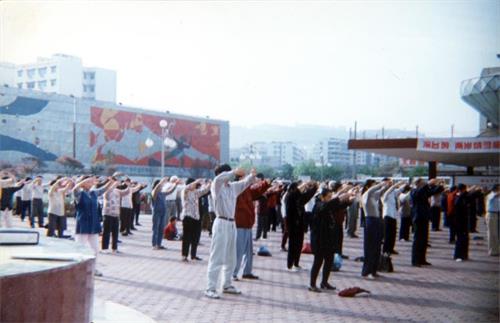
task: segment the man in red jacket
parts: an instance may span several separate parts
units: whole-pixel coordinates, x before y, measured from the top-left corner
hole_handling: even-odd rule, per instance
[[[253,253],[252,232],[252,228],[255,223],[255,213],[254,202],[266,192],[270,185],[267,181],[264,180],[263,174],[256,174],[259,181],[246,189],[238,196],[236,204],[235,221],[237,232],[237,240],[236,249],[237,253],[236,266],[233,273],[233,279],[237,280],[238,275],[243,258],[245,255],[245,264],[242,278],[249,279],[259,279],[252,272]]]

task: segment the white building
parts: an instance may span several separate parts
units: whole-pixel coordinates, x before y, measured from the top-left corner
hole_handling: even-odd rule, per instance
[[[7,86],[14,87],[16,83],[16,68],[15,64],[0,62],[0,86]]]
[[[66,95],[71,95],[80,98],[112,102],[116,101],[116,71],[99,68],[91,68],[83,67],[81,59],[73,56],[62,54],[55,54],[48,58],[38,58],[36,62],[16,66],[14,71],[8,70],[9,75],[7,78],[10,83],[4,83],[10,86],[25,89],[35,90],[48,93],[54,93]],[[14,80],[12,83],[12,73],[14,73]],[[3,72],[2,67],[0,67],[0,72]],[[0,77],[1,82],[4,77]]]
[[[351,155],[347,147],[347,140],[343,139],[333,138],[328,138],[323,140],[322,140],[315,145],[313,152],[313,157],[314,161],[320,164],[325,165],[349,165],[351,161]]]
[[[248,145],[239,150],[240,154],[240,161],[248,160],[257,165],[265,165],[273,167],[279,167],[285,164],[289,164],[295,166],[305,160],[305,151],[299,148],[297,144],[289,141],[273,141],[271,142],[255,142]]]

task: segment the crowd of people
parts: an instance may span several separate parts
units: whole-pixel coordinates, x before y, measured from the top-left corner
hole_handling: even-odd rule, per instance
[[[182,240],[181,259],[185,262],[203,260],[196,254],[204,222],[211,238],[205,295],[210,298],[219,298],[218,287],[221,283],[223,293],[240,294],[233,282],[242,279],[260,279],[253,271],[254,240],[267,239],[269,231],[282,230],[281,250],[287,253],[286,268],[291,272],[303,271],[300,260],[306,234],[308,238],[314,258],[310,274],[309,291],[335,290],[329,279],[335,254],[345,259],[349,257],[343,253],[344,229],[349,238],[357,239],[358,222],[363,229],[363,264],[360,276],[376,280],[381,258],[397,255],[396,242],[404,243],[409,241],[413,231],[411,265],[418,267],[431,265],[426,256],[429,246],[429,225],[433,231],[441,231],[443,226],[449,228],[449,243],[455,245],[453,259],[459,262],[469,259],[469,233],[477,232],[477,218],[485,216],[487,227],[488,254],[496,257],[499,253],[499,186],[495,185],[491,190],[476,186],[469,187],[463,184],[448,187],[443,180],[419,178],[411,182],[386,178],[378,182],[370,179],[363,183],[355,183],[344,181],[300,181],[292,182],[276,179],[268,179],[252,170],[248,174],[242,169],[232,170],[228,164],[216,167],[214,179],[180,179],[176,176],[162,178],[154,181],[149,195],[141,192],[149,185],[135,182],[121,173],[106,177],[91,176],[65,177],[59,176],[45,184],[42,177],[18,179],[12,172],[0,172],[0,226],[12,227],[11,214],[18,214],[23,222],[27,217],[29,226],[47,228],[47,236],[65,238],[66,216],[69,206],[73,206],[76,222],[74,240],[91,247],[96,256],[101,252],[107,253],[111,241],[111,253],[117,253],[121,237],[131,236],[140,224],[139,217],[142,201],[149,200],[152,208],[152,250],[164,250],[163,240]],[[48,224],[44,222],[44,195],[46,191],[48,200],[47,211]],[[182,235],[177,231],[176,220],[182,221]],[[318,288],[316,281],[322,267],[322,277]],[[71,197],[72,204],[65,203],[67,195]],[[253,238],[255,221],[257,225]]]

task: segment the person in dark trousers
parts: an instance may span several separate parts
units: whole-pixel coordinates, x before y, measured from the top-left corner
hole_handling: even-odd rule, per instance
[[[119,182],[114,178],[110,178],[111,183],[107,190],[103,193],[103,206],[102,210],[103,218],[103,231],[101,245],[102,250],[106,251],[109,247],[110,238],[111,238],[112,250],[114,253],[118,252],[119,217],[120,215],[120,203],[121,197],[125,196],[129,192],[129,188],[122,190],[117,189]],[[100,188],[103,184],[102,182],[100,185],[96,185],[96,188]]]
[[[36,176],[32,183],[32,191],[31,210],[33,217],[37,219],[39,228],[44,228],[44,211],[43,200],[44,186],[42,183],[42,176]]]
[[[304,205],[313,197],[317,190],[317,184],[312,182],[304,183],[299,186],[295,181],[294,183],[290,184],[286,201],[286,219],[289,236],[289,240],[287,262],[287,268],[292,271],[297,272],[302,268],[299,265],[301,251],[303,243],[305,230],[304,221],[304,214],[305,212]]]
[[[455,198],[458,193],[457,187],[456,186],[452,186],[449,191],[447,195],[447,214],[446,214],[448,226],[449,226],[449,243],[451,244],[455,243],[456,239],[456,228],[455,205]]]
[[[454,203],[455,207],[456,231],[457,238],[455,244],[454,259],[458,262],[468,259],[469,237],[469,218],[471,210],[471,204],[475,197],[467,192],[467,186],[463,184],[459,184],[457,188],[458,193],[456,195]]]
[[[384,236],[383,252],[386,254],[399,254],[395,249],[395,245],[397,228],[397,217],[398,213],[397,206],[397,202],[399,194],[403,191],[403,186],[407,185],[404,181],[394,184],[392,180],[387,182],[390,186],[385,192],[381,198],[383,205],[383,217],[385,237]]]
[[[356,235],[357,225],[358,219],[360,211],[360,195],[359,192],[357,198],[354,199],[350,207],[349,205],[348,211],[347,232],[348,236],[351,238],[360,238]]]
[[[197,248],[199,240],[199,235],[201,231],[201,221],[199,211],[199,201],[200,197],[206,194],[210,191],[210,182],[206,182],[202,179],[195,180],[190,177],[186,182],[186,187],[181,191],[182,209],[181,217],[183,225],[182,246],[182,261],[188,261],[188,256],[190,248],[191,260],[202,260],[197,255]]]
[[[419,267],[423,265],[431,265],[426,258],[426,253],[428,245],[429,224],[430,216],[430,209],[429,198],[433,195],[443,192],[443,186],[439,185],[437,179],[431,179],[428,184],[422,179],[417,179],[415,183],[415,188],[412,194],[413,216],[413,222],[415,229],[412,251],[412,266]]]
[[[332,266],[335,249],[335,226],[337,225],[334,218],[335,210],[347,207],[350,203],[356,194],[342,193],[337,195],[332,198],[332,191],[327,188],[323,188],[320,193],[316,198],[315,204],[313,210],[313,217],[311,225],[311,248],[314,255],[313,265],[311,269],[310,285],[309,290],[315,292],[321,291],[316,286],[316,281],[321,267],[323,264],[323,270],[322,281],[320,285],[321,289],[335,290],[334,286],[330,285],[328,281]]]
[[[286,252],[287,250],[286,246],[288,239],[288,231],[286,223],[286,200],[288,192],[288,186],[289,185],[285,186],[283,192],[281,196],[281,206],[282,226],[282,232],[281,249],[279,250]]]
[[[412,216],[410,196],[411,188],[408,184],[403,189],[403,190],[399,197],[399,207],[398,212],[400,217],[400,221],[399,240],[409,241],[410,230],[412,223]]]
[[[139,217],[141,209],[142,194],[141,192],[145,187],[145,186],[140,189],[140,190],[135,192],[132,194],[132,198],[133,210],[135,218],[135,226],[132,226],[132,230],[134,230],[136,225],[137,226],[142,226],[139,222]]]
[[[449,188],[447,188],[441,195],[441,200],[440,204],[443,217],[443,226],[447,228],[449,228],[448,219],[448,208],[447,197],[449,192]]]
[[[343,231],[344,221],[347,216],[347,208],[351,203],[341,206],[343,207],[335,208],[334,215],[335,224],[334,229],[335,235],[334,233],[335,240],[334,253],[338,253],[343,259],[348,259],[348,256],[343,254],[343,247],[344,229]],[[334,194],[338,194],[340,189],[341,190],[343,186],[339,181],[335,183],[330,183],[330,188]]]
[[[23,180],[16,183],[16,178],[12,173],[6,172],[1,172],[0,175],[0,227],[4,226],[8,228],[12,226],[11,219],[13,206],[12,203],[13,197],[15,193],[23,188],[26,182]],[[3,221],[5,224],[1,225]]]
[[[469,194],[468,192],[469,198],[469,232],[474,233],[478,233],[477,228],[477,217],[479,212],[477,211],[481,208],[479,207],[478,206],[478,200],[481,196],[483,198],[482,207],[484,211],[484,197],[481,192],[479,188],[474,186],[475,187],[471,187]]]
[[[379,201],[382,194],[387,185],[384,181],[378,184],[373,180],[370,179],[365,182],[362,192],[362,203],[365,214],[365,221],[363,247],[364,251],[364,259],[361,276],[373,279],[378,276],[377,272],[381,253],[382,235],[383,226],[380,214]]]
[[[276,227],[278,223],[278,217],[276,208],[277,208],[279,198],[281,193],[279,189],[277,189],[272,191],[272,192],[268,194],[267,202],[268,218],[268,225],[267,232],[271,231],[276,232]]]
[[[28,176],[25,180],[25,184],[20,192],[21,198],[21,219],[23,222],[26,215],[29,219],[30,224],[31,228],[35,228],[33,214],[31,208],[31,198],[32,194],[31,189],[32,178]]]
[[[256,206],[257,214],[257,227],[255,241],[259,240],[262,237],[265,241],[267,238],[267,234],[269,230],[269,219],[268,198],[269,194],[268,196],[267,192],[260,196],[256,202],[257,208]]]
[[[146,187],[146,185],[138,184],[133,184],[131,180],[128,177],[121,185],[116,188],[123,190],[129,188],[128,193],[121,198],[120,219],[120,231],[123,236],[133,235],[131,231],[133,226],[134,215],[132,199],[132,194]]]
[[[440,231],[441,213],[441,196],[443,195],[443,191],[430,197],[430,218],[432,231]]]

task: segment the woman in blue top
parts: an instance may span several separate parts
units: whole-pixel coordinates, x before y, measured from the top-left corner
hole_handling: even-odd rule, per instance
[[[177,183],[173,185],[166,191],[162,190],[165,183],[169,181],[169,177],[165,177],[160,180],[156,180],[153,185],[152,194],[153,221],[153,228],[152,245],[154,250],[166,249],[162,246],[163,232],[166,225],[166,196],[172,193],[176,188]]]
[[[101,231],[101,226],[98,209],[98,197],[103,194],[112,183],[110,180],[100,183],[96,177],[85,176],[81,178],[73,189],[76,209],[76,220],[75,241],[85,245],[89,245],[94,252],[96,259],[99,251],[99,234]],[[103,276],[99,271],[95,270],[95,275],[98,276]]]

